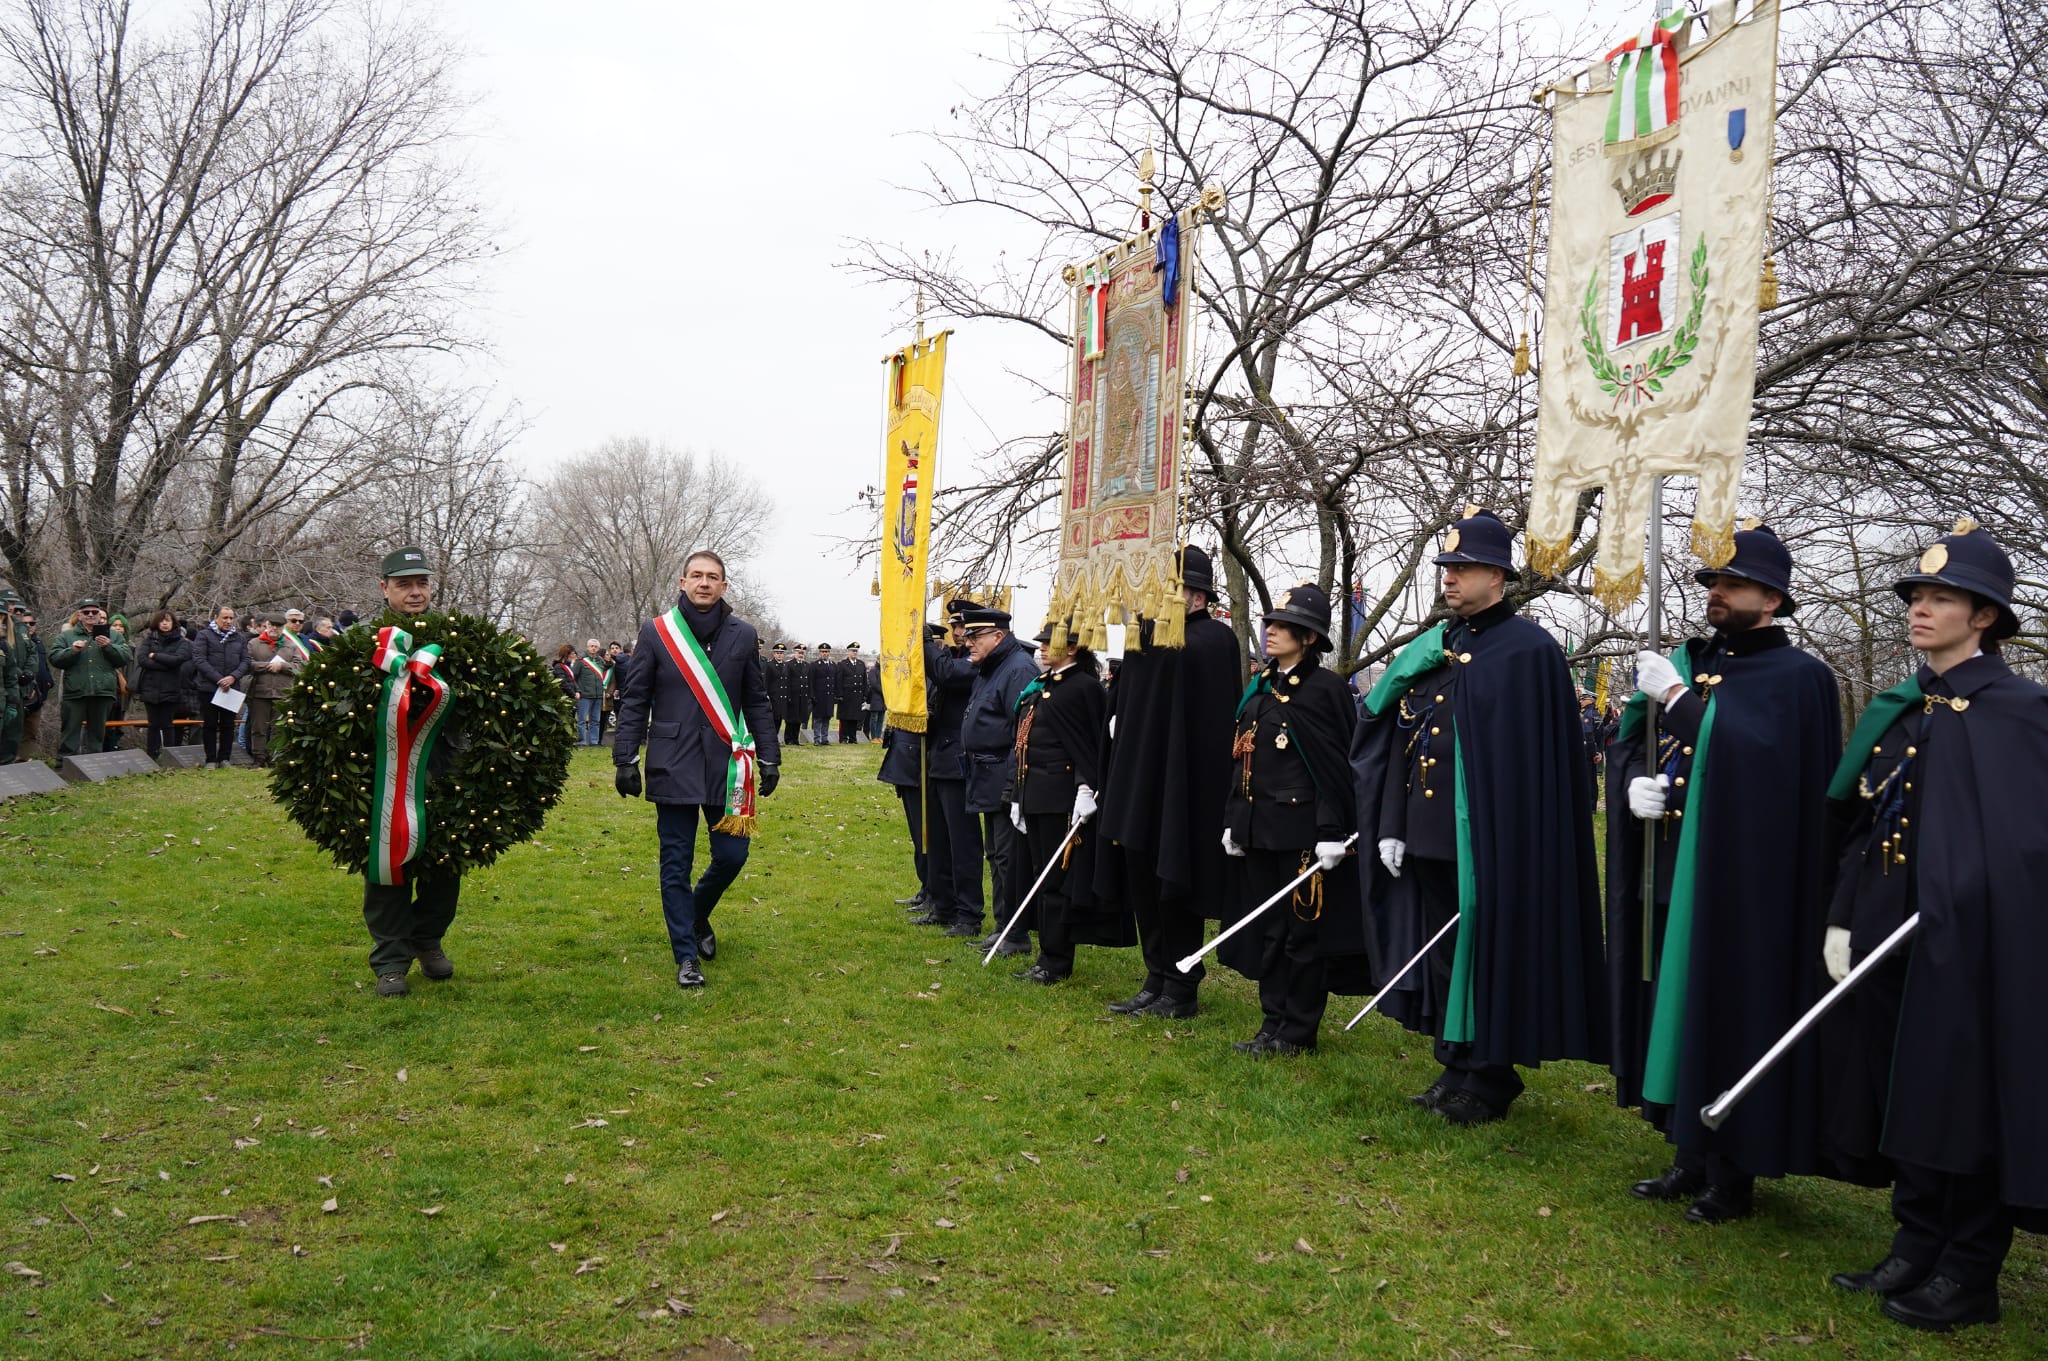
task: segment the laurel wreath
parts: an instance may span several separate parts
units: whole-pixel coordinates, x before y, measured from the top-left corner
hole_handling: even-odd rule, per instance
[[[1686,317],[1668,344],[1651,351],[1643,364],[1649,375],[1640,381],[1652,392],[1662,392],[1664,380],[1691,362],[1699,337],[1709,275],[1706,238],[1702,232],[1689,262],[1689,277],[1693,297]],[[1581,343],[1595,377],[1603,392],[1614,393],[1623,383],[1617,363],[1606,352],[1597,315],[1597,306],[1600,271],[1596,266],[1580,309]]]
[[[426,814],[413,870],[430,866],[461,871],[489,864],[502,852],[536,834],[566,780],[573,739],[570,703],[532,645],[479,617],[436,612],[412,617],[388,616],[378,623],[401,623],[417,647],[439,643],[444,651],[435,671],[452,689],[452,706],[430,762]],[[279,705],[271,745],[271,792],[312,841],[350,870],[361,872],[368,860],[380,675],[369,666],[377,625],[369,624],[342,632],[311,659]]]

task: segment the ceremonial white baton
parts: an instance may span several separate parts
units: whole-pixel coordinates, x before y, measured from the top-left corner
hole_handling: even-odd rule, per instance
[[[1737,1083],[1700,1111],[1701,1122],[1711,1130],[1718,1130],[1735,1107],[1793,1045],[1827,1012],[1862,981],[1868,973],[1909,938],[1918,927],[1920,918],[1917,912],[1909,917],[1812,1006],[1750,1069]]]
[[[1236,934],[1306,881],[1323,870],[1319,861],[1289,882],[1270,897],[1208,942],[1200,950],[1176,962],[1176,970],[1182,974],[1190,971],[1203,955],[1212,951]],[[1345,849],[1350,849],[1359,838],[1355,832],[1342,843]]]
[[[1450,919],[1422,948],[1418,953],[1383,985],[1379,989],[1367,1004],[1344,1028],[1348,1032],[1374,1010],[1387,993],[1425,958],[1433,947],[1458,924],[1462,913],[1454,913]]]
[[[989,963],[1048,876],[1053,867],[1058,864],[1068,845],[1083,824],[1081,820],[1076,819],[1071,823],[1068,833],[1040,873],[1038,877],[1009,920],[998,934],[983,961],[984,968]]]

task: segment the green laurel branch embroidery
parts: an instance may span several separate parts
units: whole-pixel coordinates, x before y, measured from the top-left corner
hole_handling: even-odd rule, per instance
[[[1652,392],[1662,392],[1664,381],[1691,361],[1699,340],[1704,304],[1710,276],[1707,260],[1707,241],[1702,232],[1690,259],[1688,275],[1693,294],[1686,318],[1674,334],[1670,343],[1653,350],[1645,359],[1647,374],[1641,381]],[[1600,271],[1596,266],[1580,307],[1581,344],[1593,375],[1603,392],[1616,392],[1622,383],[1618,366],[1605,349],[1597,314]]]

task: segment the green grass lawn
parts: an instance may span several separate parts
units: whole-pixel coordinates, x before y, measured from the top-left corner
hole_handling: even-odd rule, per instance
[[[1314,1059],[1256,1064],[1230,1052],[1258,1023],[1252,986],[1216,971],[1194,1022],[1125,1021],[1102,1010],[1140,980],[1136,952],[1085,951],[1068,985],[1028,989],[890,905],[912,885],[898,807],[866,748],[794,751],[747,871],[718,913],[720,953],[700,994],[677,991],[658,912],[652,808],[616,798],[605,753],[578,751],[567,795],[540,838],[470,879],[448,945],[458,976],[389,1001],[370,991],[358,881],[313,854],[250,771],[183,771],[0,806],[0,1259],[0,1355],[49,1358],[276,1356],[473,1357],[2040,1357],[2048,1354],[2048,1253],[2024,1237],[2005,1275],[2006,1323],[1943,1341],[1906,1332],[1825,1279],[1882,1257],[1891,1228],[1883,1197],[1813,1181],[1766,1184],[1757,1220],[1706,1230],[1629,1197],[1626,1184],[1665,1165],[1663,1145],[1638,1119],[1614,1109],[1603,1070],[1545,1067],[1505,1125],[1454,1131],[1403,1100],[1431,1077],[1427,1046],[1377,1018],[1347,1036],[1341,998]]]

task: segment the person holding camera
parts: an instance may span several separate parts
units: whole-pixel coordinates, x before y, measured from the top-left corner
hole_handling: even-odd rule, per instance
[[[127,642],[112,635],[104,605],[94,599],[80,601],[50,656],[51,665],[64,673],[59,755],[99,752],[104,747],[106,722],[121,694],[121,673],[132,657]]]

